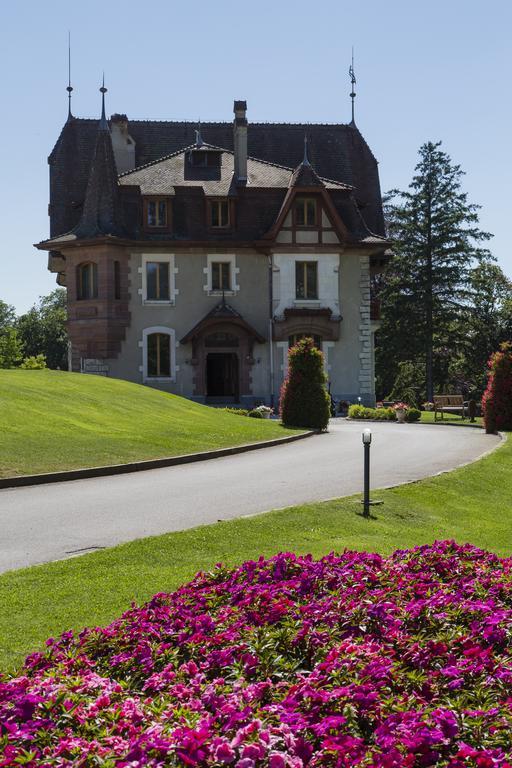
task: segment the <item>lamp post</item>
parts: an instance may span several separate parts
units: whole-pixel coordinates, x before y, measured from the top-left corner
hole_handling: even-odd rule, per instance
[[[364,481],[363,516],[367,519],[370,515],[370,509],[369,511],[370,503],[370,448],[372,437],[371,429],[366,428],[362,434],[362,440],[364,448]]]

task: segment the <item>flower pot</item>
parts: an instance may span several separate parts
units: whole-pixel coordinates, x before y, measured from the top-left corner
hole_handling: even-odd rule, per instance
[[[398,409],[395,411],[397,422],[400,423],[405,423],[406,411],[403,409]]]

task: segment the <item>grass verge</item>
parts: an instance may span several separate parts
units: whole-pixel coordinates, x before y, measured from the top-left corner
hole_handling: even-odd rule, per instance
[[[245,418],[194,403],[189,400],[150,388],[120,380],[47,370],[0,370],[0,477],[7,477],[130,462],[202,451],[283,437],[295,432],[284,428],[276,421]]]
[[[483,427],[483,417],[476,417],[474,423],[471,423],[468,418],[462,420],[461,416],[445,413],[442,420],[439,416],[437,420],[434,419],[434,412],[421,411],[421,423],[444,424],[453,424],[459,426]]]
[[[511,554],[512,530],[508,517],[512,488],[512,443],[510,439],[498,450],[478,462],[450,473],[377,493],[385,505],[373,508],[374,517],[367,521],[360,516],[361,506],[357,497],[300,506],[252,517],[140,540],[77,558],[7,573],[0,576],[0,669],[13,669],[27,653],[42,646],[45,639],[68,629],[109,623],[134,601],[140,603],[158,591],[171,591],[201,570],[207,570],[220,561],[228,564],[288,550],[317,556],[346,548],[390,553],[395,550],[446,538],[469,542],[503,555]]]

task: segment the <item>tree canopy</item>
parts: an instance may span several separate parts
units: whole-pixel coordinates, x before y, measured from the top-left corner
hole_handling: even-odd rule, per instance
[[[27,312],[17,317],[13,307],[0,300],[0,367],[15,367],[27,358],[37,358],[42,355],[50,368],[67,369],[66,289],[58,288],[46,296],[40,297],[39,301]]]
[[[462,188],[463,172],[441,148],[441,142],[427,142],[419,149],[419,161],[407,191],[393,190],[385,197],[385,212],[395,255],[382,282],[381,290],[382,322],[377,335],[377,388],[382,397],[393,391],[397,376],[415,375],[418,399],[432,400],[433,394],[447,386],[451,376],[476,377],[477,369],[483,373],[486,361],[506,325],[505,315],[512,299],[511,285],[485,246],[491,235],[479,229],[478,205],[471,203]],[[487,334],[481,335],[481,327],[487,323]],[[480,376],[479,386],[484,386]]]

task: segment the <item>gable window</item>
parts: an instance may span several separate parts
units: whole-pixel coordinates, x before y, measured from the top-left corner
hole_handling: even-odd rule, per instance
[[[170,335],[166,333],[152,333],[147,336],[147,378],[171,378],[171,364]]]
[[[213,200],[209,202],[209,225],[213,228],[228,228],[230,225],[230,206],[228,200]]]
[[[211,267],[212,290],[217,291],[231,291],[231,264],[228,262],[212,262]]]
[[[317,222],[317,201],[313,198],[296,198],[294,210],[295,212],[295,222],[296,226],[306,226],[304,227],[316,226]]]
[[[97,298],[98,294],[97,275],[97,264],[92,262],[89,262],[78,265],[77,270],[77,297],[79,300],[92,299]]]
[[[296,261],[296,299],[309,300],[313,300],[318,299],[318,263],[309,261]]]
[[[146,269],[146,300],[170,301],[170,282],[169,277],[170,265],[169,261],[162,262],[152,261],[147,261],[145,265]]]
[[[145,201],[145,225],[149,228],[167,228],[168,224],[168,200],[161,198],[156,198],[154,199],[149,199]]]

